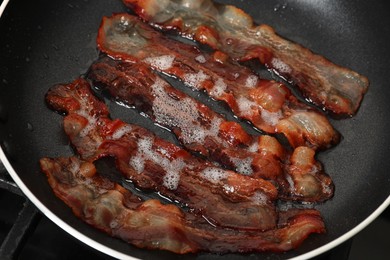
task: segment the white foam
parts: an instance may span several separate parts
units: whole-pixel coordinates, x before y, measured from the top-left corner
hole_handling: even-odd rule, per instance
[[[222,187],[224,188],[226,192],[233,193],[235,190],[234,186],[231,186],[226,184]]]
[[[122,126],[117,129],[116,130],[112,135],[112,139],[115,140],[119,139],[125,135],[131,132],[132,131],[132,127],[131,126],[126,124]]]
[[[232,163],[234,164],[237,172],[244,175],[251,175],[253,174],[253,170],[251,165],[253,160],[252,156],[247,158],[242,159],[240,158],[231,158]]]
[[[244,97],[241,97],[237,99],[237,102],[240,113],[241,116],[249,115],[252,113],[251,109],[255,108],[260,109],[261,113],[261,117],[263,121],[272,126],[275,126],[283,116],[281,109],[276,112],[271,112],[263,108],[259,105],[253,101],[250,100]]]
[[[285,63],[281,60],[277,58],[273,58],[271,61],[271,64],[272,68],[276,70],[277,72],[285,74],[291,73],[292,71],[291,67]]]
[[[236,101],[241,115],[248,115],[252,113],[251,109],[253,108],[251,107],[260,107],[255,102],[251,101],[248,99],[244,97],[238,97]]]
[[[138,143],[138,152],[140,153],[144,153],[149,154],[151,151],[154,140],[152,137],[146,137],[148,138],[143,138],[139,139],[137,145]]]
[[[212,136],[216,138],[218,135],[220,130],[220,126],[223,120],[220,118],[215,118],[211,121],[211,125],[209,130],[208,130],[206,135],[208,136]],[[217,141],[221,142],[223,144],[222,142],[223,141],[218,139]]]
[[[168,188],[168,189],[173,190],[177,189],[180,179],[180,174],[181,170],[185,167],[185,164],[183,160],[179,158],[174,160],[169,164],[164,166],[164,170],[166,171],[166,174],[163,179],[163,185]]]
[[[258,204],[258,205],[262,205],[266,204],[269,199],[268,198],[266,195],[260,192],[256,192],[252,197],[252,201]]]
[[[166,70],[172,67],[173,62],[175,58],[174,56],[170,55],[161,55],[163,56],[149,57],[143,60],[145,62],[151,65],[152,66],[157,68],[161,70]]]
[[[249,152],[253,152],[254,153],[258,152],[259,148],[259,144],[258,144],[257,140],[255,141],[250,145],[249,146],[247,149]]]
[[[155,164],[161,167],[165,172],[163,179],[163,185],[167,188],[171,190],[177,189],[180,179],[180,173],[185,166],[184,161],[180,158],[172,160],[172,161],[167,158],[167,151],[162,149],[163,153],[162,154],[152,149],[154,139],[150,137],[139,139],[137,144],[138,148],[137,154],[130,159],[129,164],[139,174],[143,172],[145,168],[145,162],[150,161]]]
[[[205,168],[201,173],[201,177],[202,176],[212,183],[216,184],[222,180],[228,178],[228,173],[227,171],[220,168],[211,167],[207,167],[209,168]]]
[[[151,151],[153,142],[153,138],[142,138],[138,140],[137,145],[138,145],[137,150],[137,154],[134,156],[130,158],[129,165],[139,174],[140,174],[144,171],[145,165],[145,160],[149,159],[149,154]]]
[[[245,86],[249,88],[253,88],[257,85],[258,81],[258,77],[256,75],[252,74],[248,76],[245,83]]]
[[[141,154],[136,156],[132,157],[131,158],[129,164],[138,174],[141,174],[144,170],[145,165],[145,161]]]
[[[218,80],[214,83],[214,87],[211,89],[210,94],[213,97],[218,98],[220,97],[226,92],[227,86],[223,79],[222,78],[218,78]]]
[[[97,119],[96,117],[90,115],[89,112],[85,111],[79,111],[78,114],[84,117],[88,122],[86,126],[80,131],[79,136],[83,138],[84,137],[85,137],[91,133],[93,134],[89,136],[96,136],[92,133],[96,131]],[[99,142],[95,137],[94,140],[96,143],[97,141],[96,145],[98,145],[102,142]],[[83,107],[85,107],[84,105]]]
[[[264,121],[265,122],[270,125],[273,126],[277,125],[277,124],[279,121],[283,116],[281,111],[279,110],[276,112],[269,112],[268,110],[264,109],[261,108],[261,116]]]
[[[199,56],[195,57],[195,59],[197,62],[202,64],[206,62],[206,58],[202,55],[197,55]]]
[[[193,88],[200,90],[202,89],[202,85],[201,87],[202,82],[210,78],[209,77],[207,74],[206,74],[201,70],[197,73],[188,73],[184,75],[183,79],[184,83],[188,85]]]
[[[212,121],[209,128],[201,124],[199,120],[200,116],[196,101],[190,98],[183,98],[179,100],[171,97],[165,90],[165,87],[170,87],[166,82],[158,78],[152,86],[152,92],[155,97],[152,109],[157,122],[170,128],[176,127],[181,130],[181,140],[186,144],[197,142],[202,144],[207,136],[218,137],[219,129],[222,119],[217,118]]]
[[[84,137],[90,133],[96,130],[96,127],[97,119],[92,111],[93,107],[89,104],[87,100],[81,97],[79,101],[81,102],[80,106],[82,109],[77,111],[77,114],[84,117],[88,122],[86,126],[80,131],[79,135],[80,137]]]

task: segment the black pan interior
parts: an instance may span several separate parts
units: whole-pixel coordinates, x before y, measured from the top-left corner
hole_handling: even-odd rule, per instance
[[[331,120],[343,136],[342,142],[333,149],[320,153],[317,157],[324,163],[326,171],[334,178],[336,190],[334,198],[322,205],[316,206],[323,214],[328,230],[326,235],[312,235],[298,250],[282,254],[250,254],[251,258],[269,257],[280,259],[301,255],[328,243],[352,229],[370,215],[390,195],[389,159],[390,143],[389,132],[390,90],[387,79],[390,56],[388,45],[390,34],[389,4],[385,1],[310,1],[302,0],[280,1],[238,1],[218,1],[235,4],[245,10],[254,17],[256,22],[270,24],[283,36],[301,44],[339,64],[350,68],[368,77],[371,85],[357,115],[351,119]],[[94,43],[101,17],[126,10],[119,0],[101,0],[87,1],[11,0],[0,21],[0,142],[10,162],[25,185],[50,211],[74,228],[102,244],[129,255],[141,258],[172,259],[175,255],[165,252],[149,251],[138,249],[119,240],[111,238],[76,219],[68,208],[54,196],[43,174],[39,172],[38,161],[41,157],[69,156],[73,153],[61,127],[61,116],[48,109],[44,102],[44,96],[49,87],[57,83],[69,82],[86,72],[91,62],[99,56]],[[114,103],[109,103],[113,118],[119,117],[129,122],[139,123],[156,131],[161,135],[170,138],[168,134],[141,117],[135,112]],[[220,258],[214,254],[186,255],[186,258]],[[249,255],[227,255],[238,260]],[[205,102],[212,102],[200,95]],[[190,93],[198,98],[198,93]]]

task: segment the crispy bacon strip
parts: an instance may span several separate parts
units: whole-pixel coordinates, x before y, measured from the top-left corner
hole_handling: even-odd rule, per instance
[[[334,64],[322,56],[313,53],[299,44],[294,43],[279,36],[275,33],[274,29],[267,25],[254,26],[252,18],[242,10],[230,5],[217,4],[210,0],[161,1],[155,0],[122,0],[126,5],[131,8],[145,20],[149,21],[153,25],[159,28],[170,29],[176,29],[187,38],[191,38],[208,45],[215,49],[223,51],[236,60],[243,61],[257,58],[268,67],[283,77],[295,83],[305,96],[315,104],[336,114],[345,115],[351,115],[355,114],[368,87],[369,82],[367,78],[349,69]]]
[[[135,107],[157,123],[173,131],[184,146],[191,151],[197,152],[241,174],[268,179],[277,182],[279,187],[279,198],[306,201],[323,201],[333,196],[333,184],[329,176],[323,173],[321,164],[314,159],[314,151],[309,148],[296,148],[292,158],[290,153],[284,149],[274,137],[264,135],[259,137],[248,135],[238,123],[228,121],[223,117],[193,98],[174,88],[160,77],[149,70],[145,64],[113,60],[107,57],[103,57],[91,66],[88,73],[88,78],[98,85],[108,90],[113,97],[122,102]],[[301,169],[298,174],[297,168]]]
[[[248,69],[231,60],[224,54],[217,52],[213,55],[202,52],[195,47],[165,37],[135,17],[127,14],[117,14],[110,18],[105,17],[99,30],[97,42],[100,50],[117,59],[142,61],[154,69],[178,78],[191,87],[198,90],[204,90],[215,99],[225,101],[236,115],[252,122],[254,126],[269,133],[281,133],[285,135],[292,147],[307,146],[314,148],[327,148],[339,141],[339,135],[325,116],[297,99],[285,85],[274,81],[262,80]]]
[[[92,163],[80,160],[74,157],[53,159],[44,157],[40,161],[41,168],[48,178],[49,183],[57,197],[64,201],[72,210],[75,215],[87,223],[107,233],[112,236],[120,238],[138,247],[150,249],[157,249],[168,250],[180,254],[202,251],[206,251],[219,253],[236,252],[269,251],[281,252],[297,248],[311,233],[325,233],[325,227],[318,211],[314,210],[303,210],[295,212],[285,212],[279,224],[279,228],[263,232],[249,232],[218,228],[210,225],[202,218],[188,212],[183,211],[174,205],[163,205],[157,200],[151,199],[145,201],[121,186],[99,175],[95,167]]]
[[[233,228],[259,230],[267,230],[275,227],[277,216],[273,202],[277,197],[277,191],[274,185],[267,181],[259,178],[255,179],[247,176],[240,175],[232,171],[222,169],[208,162],[192,156],[181,148],[159,138],[147,130],[138,126],[127,124],[119,120],[110,120],[106,106],[94,96],[87,81],[82,79],[78,79],[69,85],[57,85],[50,89],[46,97],[48,104],[56,110],[64,112],[68,115],[64,119],[64,128],[72,143],[82,158],[92,162],[99,158],[110,156],[115,157],[118,170],[127,178],[131,179],[139,188],[154,190],[171,199],[179,202],[207,218],[216,225]]]

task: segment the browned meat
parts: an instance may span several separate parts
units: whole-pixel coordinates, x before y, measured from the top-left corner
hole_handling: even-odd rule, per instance
[[[57,197],[64,201],[73,211],[75,215],[87,223],[113,236],[142,248],[167,250],[181,254],[193,252],[204,251],[223,253],[230,252],[270,251],[281,252],[296,248],[312,233],[321,233],[325,232],[324,224],[317,210],[302,210],[282,213],[283,215],[277,229],[273,229],[265,232],[250,232],[219,228],[210,225],[202,218],[188,212],[183,211],[174,205],[164,205],[153,199],[144,201],[121,186],[99,175],[95,167],[92,163],[80,160],[74,157],[53,159],[45,158],[40,160],[41,168],[48,178],[49,183]]]
[[[353,115],[357,110],[369,84],[367,78],[351,70],[334,64],[325,58],[312,52],[300,45],[287,40],[277,35],[271,27],[266,25],[254,26],[252,18],[243,11],[230,5],[217,4],[210,0],[181,0],[177,1],[139,0],[122,0],[126,5],[131,8],[140,16],[158,28],[178,30],[182,35],[208,45],[215,49],[223,51],[236,60],[243,61],[251,59],[256,59],[283,77],[295,83],[308,99],[317,105],[336,114],[347,115]]]
[[[106,106],[94,96],[87,81],[79,79],[69,85],[57,85],[50,89],[46,97],[48,104],[55,109],[68,114],[64,119],[64,128],[72,143],[82,158],[91,162],[99,158],[110,156],[115,157],[118,170],[127,178],[131,180],[141,189],[159,191],[162,195],[185,205],[198,214],[202,215],[215,225],[232,228],[254,230],[268,230],[275,227],[277,219],[275,208],[273,202],[277,197],[277,191],[274,185],[267,181],[260,178],[252,178],[227,170],[217,167],[211,163],[192,156],[181,148],[159,138],[147,130],[135,125],[127,124],[119,120],[110,120]]]
[[[323,201],[333,196],[333,184],[329,176],[323,173],[321,164],[314,160],[314,151],[310,154],[311,149],[296,148],[292,158],[291,153],[283,148],[273,136],[249,136],[238,123],[228,121],[223,117],[195,99],[172,87],[160,77],[150,71],[143,63],[118,61],[105,57],[92,64],[87,76],[98,85],[108,90],[112,96],[119,101],[135,107],[157,123],[173,131],[181,142],[188,150],[197,152],[222,165],[242,174],[254,177],[259,177],[271,180],[276,183],[279,188],[279,198],[291,200],[312,201]],[[301,164],[299,175],[296,170],[298,164]],[[307,181],[308,177],[311,181]]]
[[[127,14],[117,14],[110,18],[104,18],[98,34],[98,47],[110,56],[119,59],[146,63],[154,69],[173,76],[181,80],[187,85],[197,90],[204,90],[215,99],[225,101],[237,116],[250,121],[256,127],[269,133],[281,133],[285,135],[292,147],[307,146],[316,149],[327,148],[339,141],[339,135],[331,125],[327,118],[321,113],[298,100],[287,87],[280,83],[274,81],[262,80],[248,69],[235,62],[219,51],[212,55],[200,51],[195,47],[165,37],[135,17]]]

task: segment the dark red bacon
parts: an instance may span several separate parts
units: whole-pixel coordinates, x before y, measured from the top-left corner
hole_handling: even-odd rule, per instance
[[[317,105],[336,114],[345,115],[352,115],[356,113],[364,94],[367,90],[369,84],[367,78],[349,69],[334,64],[325,58],[312,52],[300,45],[287,40],[277,35],[271,27],[266,25],[254,26],[252,18],[243,11],[233,6],[217,4],[210,0],[181,0],[177,1],[139,0],[123,0],[123,2],[145,20],[158,28],[175,29],[187,38],[191,38],[208,45],[215,49],[223,51],[236,60],[242,61],[256,59],[283,77],[295,83],[307,98]]]
[[[220,253],[237,252],[270,251],[281,252],[297,248],[311,233],[322,233],[326,231],[318,210],[304,210],[283,212],[278,224],[278,228],[263,232],[251,232],[220,228],[209,225],[204,219],[170,204],[164,205],[157,200],[151,199],[145,201],[133,194],[128,190],[104,177],[100,176],[92,163],[80,160],[74,157],[53,159],[49,158],[44,158],[40,160],[41,169],[47,176],[49,183],[57,197],[64,201],[72,210],[75,215],[87,223],[103,231],[112,236],[120,238],[138,247],[150,249],[158,249],[171,251],[180,254],[203,251]],[[238,214],[232,211],[231,215]]]
[[[304,201],[323,201],[333,196],[333,184],[329,176],[323,173],[321,164],[314,159],[314,151],[309,148],[298,147],[292,154],[284,149],[273,136],[249,136],[242,127],[237,123],[229,121],[206,106],[193,98],[174,88],[166,81],[154,73],[142,63],[119,61],[105,57],[92,64],[87,75],[94,83],[109,91],[114,98],[130,106],[134,106],[140,111],[147,115],[155,122],[173,131],[181,142],[188,150],[200,153],[210,159],[235,171],[255,178],[259,177],[271,180],[279,186],[279,198]],[[297,167],[301,169],[298,174]]]
[[[221,52],[217,52],[212,55],[202,52],[193,46],[169,39],[142,22],[135,17],[127,14],[117,14],[110,18],[104,18],[98,34],[98,48],[115,59],[130,60],[146,63],[154,69],[179,78],[187,85],[197,90],[204,90],[215,99],[225,101],[236,115],[252,122],[255,126],[269,133],[281,133],[285,135],[292,147],[305,146],[322,149],[327,148],[339,141],[339,134],[334,129],[325,116],[297,99],[286,86],[278,82],[261,79],[249,70],[230,59]]]
[[[57,85],[50,89],[46,97],[48,104],[55,109],[66,113],[67,115],[64,119],[64,128],[73,145],[82,158],[91,162],[99,158],[110,156],[115,158],[117,168],[125,177],[130,179],[141,189],[159,191],[162,195],[185,205],[198,214],[202,215],[215,225],[239,229],[260,230],[268,230],[274,228],[277,222],[277,216],[273,202],[277,197],[277,191],[274,185],[267,181],[260,178],[252,178],[227,170],[217,167],[211,163],[192,156],[181,148],[159,138],[147,130],[138,126],[127,124],[119,120],[111,120],[108,116],[108,112],[106,106],[94,96],[87,81],[82,79],[78,79],[69,85]]]

